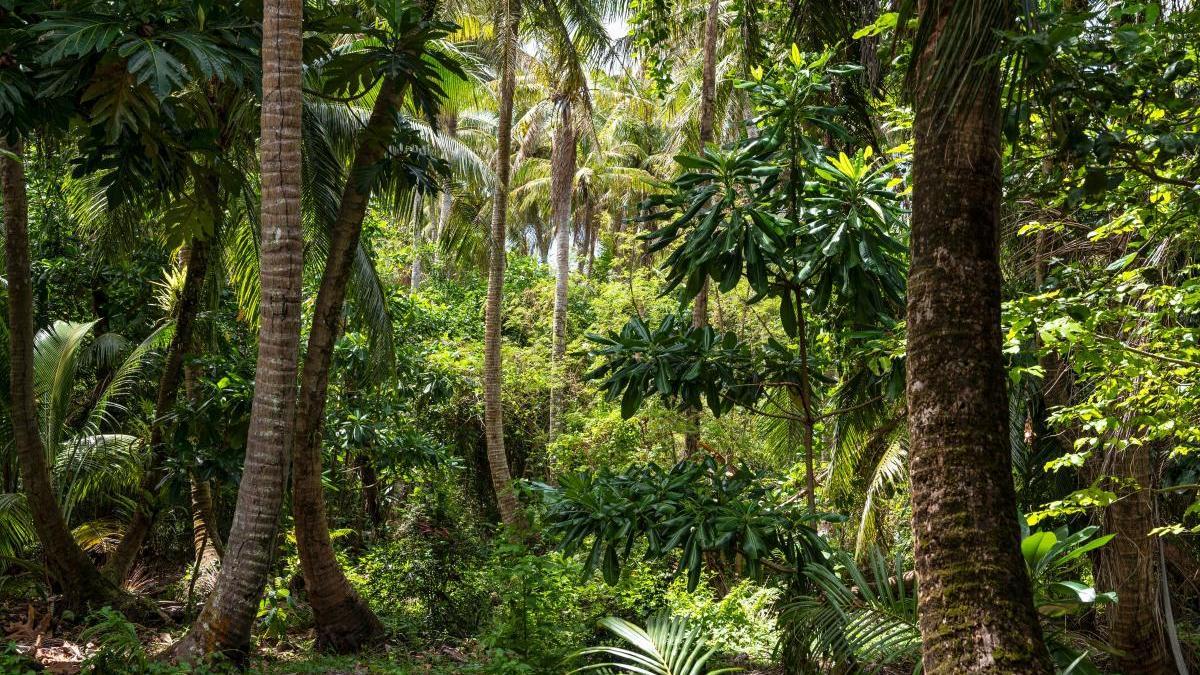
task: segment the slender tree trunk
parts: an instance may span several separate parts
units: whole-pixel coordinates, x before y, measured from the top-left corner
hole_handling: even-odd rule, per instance
[[[381,86],[368,123],[361,136],[352,167],[343,190],[338,214],[331,228],[329,249],[318,293],[306,350],[296,423],[293,468],[293,507],[298,551],[317,630],[317,647],[343,653],[357,650],[383,631],[383,626],[347,580],[337,560],[329,533],[322,480],[321,444],[331,362],[354,258],[372,187],[366,182],[374,166],[384,157],[394,131],[400,95],[393,80],[386,79]],[[414,283],[418,283],[418,271],[414,266]]]
[[[564,392],[562,364],[566,348],[566,329],[568,304],[569,264],[573,183],[576,160],[576,139],[573,127],[571,103],[569,98],[563,97],[559,102],[560,120],[554,136],[551,161],[551,196],[552,218],[556,240],[556,279],[553,330],[552,362],[554,382],[551,389],[549,436],[552,443],[561,431],[561,421]]]
[[[293,443],[300,330],[303,257],[300,166],[301,160],[301,70],[302,1],[298,0],[268,0],[264,3],[262,52],[263,74],[260,153],[261,199],[261,315],[255,385],[243,471],[225,558],[215,586],[195,624],[172,649],[173,658],[191,662],[217,652],[243,663],[250,649],[251,630],[275,551],[279,519]]]
[[[60,587],[69,605],[77,609],[109,603],[118,596],[117,588],[103,577],[74,539],[63,516],[52,484],[48,458],[39,433],[33,368],[34,348],[34,332],[31,269],[28,228],[27,194],[21,143],[5,141],[0,133],[0,191],[4,204],[5,256],[8,302],[11,418],[14,450],[17,455],[21,478],[35,530],[43,548],[46,568],[50,576]]]
[[[701,148],[714,140],[715,110],[716,63],[719,22],[719,0],[710,0],[707,5],[703,49],[703,57],[699,129],[699,137]]]
[[[587,252],[586,251],[587,262],[585,273],[589,278],[592,276],[594,268],[596,249],[599,234],[595,211],[595,205],[589,195],[584,204],[584,212],[585,226],[589,234]]]
[[[434,256],[436,262],[439,258],[441,246],[440,242],[449,225],[453,204],[453,193],[451,187],[448,183],[440,194],[440,203],[436,230],[433,237],[435,245]],[[444,124],[444,133],[449,137],[454,139],[457,135],[457,129],[458,119],[456,114],[451,113],[446,116]]]
[[[184,377],[184,361],[192,346],[192,333],[201,302],[201,297],[209,260],[208,243],[200,239],[194,239],[189,243],[184,282],[175,319],[175,330],[170,343],[157,391],[154,419],[151,426],[150,448],[151,452],[150,463],[140,483],[138,505],[119,545],[105,567],[105,575],[119,584],[127,577],[145,540],[152,528],[158,512],[156,492],[163,479],[165,454],[163,447],[166,421],[175,405]],[[219,220],[219,212],[213,215]]]
[[[414,256],[411,270],[410,283],[410,293],[416,292],[424,278],[424,271],[421,256],[424,243],[423,201],[419,192],[414,191],[413,198],[413,242]]]
[[[1053,671],[1032,600],[1031,586],[1021,554],[1008,437],[1008,412],[1000,323],[999,210],[1001,199],[1001,153],[999,129],[999,73],[994,61],[979,64],[974,53],[936,53],[938,43],[951,13],[978,11],[970,4],[955,8],[953,0],[923,0],[921,20],[931,25],[928,43],[918,58],[915,131],[914,188],[908,297],[907,393],[914,538],[924,669],[930,675],[970,673],[1049,674]],[[989,44],[1002,21],[960,16],[957,30],[976,33],[955,41],[967,45]],[[953,96],[953,79],[933,76],[936,68],[945,71],[955,59],[972,61],[963,90],[973,95]]]
[[[202,542],[201,558],[217,563],[224,555],[224,544],[219,532],[218,521],[210,481],[201,478],[195,471],[189,473],[193,526],[193,542]],[[189,365],[184,368],[184,393],[193,404],[199,402],[199,393],[196,387],[199,369],[196,365]],[[213,582],[217,569],[215,565],[206,565],[201,569],[210,569]],[[204,588],[206,593],[211,590],[211,580]]]
[[[797,316],[797,335],[801,360],[799,395],[803,413],[803,440],[805,456],[807,499],[807,505],[810,512],[816,512],[815,496],[816,490],[816,479],[814,461],[814,435],[815,419],[812,398],[810,368],[807,341],[807,322],[801,292],[796,288],[795,295],[795,305]]]
[[[505,0],[500,19],[501,69],[497,134],[496,179],[490,232],[488,289],[485,310],[484,380],[485,414],[484,424],[489,468],[502,521],[518,533],[523,533],[525,525],[519,504],[513,491],[504,440],[502,405],[501,317],[505,261],[506,221],[510,173],[513,100],[515,87],[515,73],[522,0]]]
[[[715,111],[716,60],[719,21],[719,0],[710,0],[707,7],[703,48],[703,60],[700,111],[699,137],[701,150],[714,139]],[[708,325],[708,303],[709,283],[706,277],[693,303],[692,327],[699,328]],[[685,435],[685,453],[690,457],[699,450],[699,429],[700,411],[692,411],[689,416],[690,420],[689,429]]]

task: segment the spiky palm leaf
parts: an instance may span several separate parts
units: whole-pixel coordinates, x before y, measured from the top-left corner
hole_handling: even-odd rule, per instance
[[[715,675],[740,671],[739,667],[704,670],[715,650],[707,647],[707,641],[700,627],[692,625],[686,618],[662,615],[650,618],[645,629],[618,617],[606,617],[599,623],[628,643],[629,647],[602,646],[581,650],[576,656],[601,654],[614,660],[585,666],[570,672],[599,671],[603,672],[638,673],[644,675]]]
[[[869,578],[846,552],[837,552],[827,564],[810,563],[802,572],[817,592],[787,601],[782,606],[780,620],[794,639],[803,643],[810,662],[838,666],[838,672],[859,673],[876,673],[888,668],[911,667],[915,673],[920,667],[920,634],[917,622],[915,591],[906,579],[899,553],[891,567],[878,550],[872,550],[868,558]]]

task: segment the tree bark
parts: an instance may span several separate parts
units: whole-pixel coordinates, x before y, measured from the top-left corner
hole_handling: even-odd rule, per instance
[[[704,38],[699,130],[700,151],[714,139],[715,109],[716,58],[719,16],[719,0],[710,0],[707,7]],[[693,303],[692,327],[699,328],[708,325],[708,303],[709,283],[706,277]],[[685,454],[692,457],[699,449],[699,429],[700,411],[691,411],[689,415],[689,428],[685,435]]]
[[[297,543],[308,599],[313,609],[318,648],[344,653],[356,651],[384,630],[382,624],[349,583],[336,558],[329,533],[322,480],[321,448],[331,362],[351,270],[371,192],[367,177],[375,165],[383,160],[394,132],[400,94],[394,81],[386,78],[380,88],[370,118],[360,138],[351,170],[344,187],[337,216],[331,228],[329,249],[315,306],[305,356],[296,422],[293,469],[293,506]],[[414,267],[414,283],[418,278]]]
[[[1164,623],[1160,572],[1161,538],[1148,534],[1155,526],[1155,479],[1151,454],[1154,444],[1146,443],[1108,450],[1103,472],[1119,480],[1111,487],[1119,498],[1103,510],[1102,529],[1114,535],[1113,539],[1099,551],[1096,577],[1098,589],[1116,591],[1119,602],[1106,612],[1109,624],[1109,643],[1117,652],[1115,659],[1119,671],[1125,675],[1166,675],[1177,672],[1168,645]]]
[[[139,501],[130,522],[118,547],[106,564],[104,572],[113,582],[120,583],[127,577],[145,540],[152,528],[158,512],[155,494],[163,478],[165,422],[176,402],[184,377],[184,361],[191,349],[194,324],[201,302],[201,296],[208,265],[208,243],[200,239],[194,239],[189,243],[185,277],[175,318],[175,330],[168,349],[156,396],[155,417],[152,423],[150,442],[151,456],[149,464],[139,486]]]
[[[301,213],[301,130],[302,2],[298,0],[268,0],[264,3],[262,53],[263,74],[260,153],[261,201],[261,313],[255,383],[243,474],[222,569],[202,612],[187,634],[170,650],[173,659],[193,662],[217,651],[237,662],[244,662],[249,652],[252,626],[272,562],[289,461],[293,444],[301,312],[303,249]]]
[[[413,249],[414,254],[410,278],[410,293],[416,292],[424,278],[424,271],[421,257],[424,244],[423,201],[419,192],[414,191],[413,198]]]
[[[20,141],[9,142],[0,134],[0,190],[4,203],[5,259],[8,299],[11,419],[14,449],[17,455],[21,479],[36,533],[42,545],[47,572],[61,589],[69,606],[80,609],[112,602],[118,595],[118,589],[103,577],[74,539],[65,520],[52,484],[48,458],[39,432],[33,367],[34,351],[34,333],[31,266],[29,245],[27,189]]]
[[[509,189],[513,102],[515,86],[515,73],[522,0],[506,0],[500,16],[501,68],[497,135],[496,177],[490,233],[488,288],[485,309],[484,381],[485,417],[484,423],[489,469],[502,521],[518,535],[524,532],[525,522],[512,487],[503,433],[502,394],[501,334],[503,288],[505,264],[506,216]]]
[[[556,277],[553,331],[552,361],[554,382],[552,386],[549,413],[549,439],[552,443],[560,433],[564,389],[561,369],[566,347],[566,329],[568,304],[569,264],[573,183],[576,160],[576,138],[573,127],[571,101],[565,95],[559,102],[560,120],[553,139],[551,162],[551,197],[552,217],[556,240]]]
[[[453,204],[453,193],[451,187],[448,183],[440,194],[440,202],[436,230],[433,237],[435,246],[434,255],[435,262],[439,259],[441,246],[440,242],[449,225]],[[448,113],[444,122],[444,133],[449,137],[454,139],[457,135],[458,118],[456,114]]]
[[[1021,553],[1008,436],[1008,412],[1000,319],[999,210],[1002,195],[999,120],[999,72],[994,60],[979,59],[1003,21],[959,14],[956,29],[976,35],[958,36],[955,43],[984,46],[980,53],[951,53],[937,46],[950,14],[979,11],[971,4],[955,7],[953,0],[926,0],[921,3],[921,21],[931,23],[928,41],[917,58],[914,187],[907,317],[907,395],[910,442],[910,475],[920,624],[925,672],[931,675],[969,673],[1050,674],[1053,670],[1032,601],[1031,585]],[[954,60],[969,61],[966,85],[933,74],[952,67]]]

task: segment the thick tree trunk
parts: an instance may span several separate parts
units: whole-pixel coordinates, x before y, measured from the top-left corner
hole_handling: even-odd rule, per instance
[[[1001,196],[998,66],[975,63],[978,53],[950,53],[937,45],[951,13],[977,11],[967,4],[955,9],[953,0],[924,0],[920,19],[931,24],[930,40],[919,56],[916,93],[914,186],[908,302],[907,392],[913,520],[920,624],[925,672],[934,675],[969,673],[1046,674],[1053,672],[1032,600],[1031,587],[1021,554],[1008,437],[1008,411],[1000,323],[999,211]],[[959,16],[958,30],[978,33],[959,40],[963,45],[988,44],[1001,21]],[[951,68],[954,59],[969,61],[967,84],[933,75]],[[951,88],[962,86],[959,97]]]
[[[566,329],[568,304],[569,264],[573,183],[576,160],[576,138],[573,126],[571,101],[565,97],[559,101],[560,120],[554,135],[551,160],[551,191],[552,223],[555,230],[556,246],[556,279],[553,330],[552,362],[554,382],[551,389],[549,432],[550,442],[554,441],[561,430],[562,407],[564,394],[562,363],[566,348]]]
[[[175,330],[170,343],[157,391],[154,419],[151,426],[150,448],[151,452],[150,463],[140,483],[138,505],[119,545],[105,567],[105,575],[119,584],[127,577],[146,538],[152,529],[158,510],[155,494],[164,476],[164,444],[165,423],[175,404],[184,378],[184,361],[192,346],[192,333],[201,302],[201,298],[209,257],[207,241],[194,238],[189,245],[184,282],[175,319]]]
[[[302,2],[298,0],[268,0],[264,3],[262,52],[263,72],[260,155],[261,197],[261,314],[255,384],[243,474],[223,565],[214,588],[196,622],[171,651],[177,660],[196,661],[216,651],[243,663],[249,651],[252,626],[272,562],[289,461],[293,444],[301,312],[303,249],[301,214],[301,128]]]
[[[496,179],[490,232],[488,289],[485,310],[484,380],[485,415],[484,426],[489,467],[502,521],[518,533],[524,532],[525,522],[511,484],[511,476],[504,444],[502,404],[501,330],[505,253],[506,227],[510,171],[513,100],[515,87],[515,74],[521,7],[520,0],[507,0],[501,12],[501,69],[497,134]]]
[[[33,368],[34,348],[34,330],[27,206],[27,190],[20,142],[7,142],[0,133],[0,192],[3,196],[10,360],[10,391],[13,444],[18,460],[21,478],[35,530],[42,545],[46,569],[53,580],[58,584],[70,606],[80,609],[112,602],[118,595],[118,589],[103,577],[74,539],[63,516],[52,485],[48,458],[39,433]]]
[[[314,311],[305,357],[296,424],[293,467],[293,506],[297,543],[308,598],[313,610],[318,647],[342,653],[356,651],[383,630],[382,624],[349,583],[336,558],[328,528],[322,480],[321,444],[332,354],[337,339],[345,296],[371,190],[366,178],[374,166],[384,158],[393,134],[400,95],[392,79],[383,82],[367,125],[360,138],[354,161],[343,191],[337,216],[331,228],[330,243]],[[418,276],[414,267],[414,283]]]

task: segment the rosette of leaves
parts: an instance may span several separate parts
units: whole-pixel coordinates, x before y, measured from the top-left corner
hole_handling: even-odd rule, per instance
[[[808,167],[812,179],[805,184],[801,222],[797,226],[799,269],[794,280],[797,285],[812,287],[811,303],[814,311],[824,313],[835,297],[853,322],[862,325],[873,325],[881,319],[892,319],[900,310],[904,298],[907,249],[897,237],[902,232],[904,210],[900,193],[895,189],[902,180],[891,175],[894,163],[872,163],[873,151],[868,147],[851,156],[841,153],[836,157],[825,157]]]
[[[588,334],[588,339],[597,346],[590,351],[592,356],[603,360],[602,364],[587,374],[586,379],[604,379],[600,387],[608,401],[620,399],[623,418],[630,418],[648,395],[657,394],[682,409],[701,409],[706,402],[714,415],[719,416],[737,404],[750,405],[761,393],[760,379],[753,368],[751,350],[732,333],[719,334],[709,326],[693,328],[670,314],[656,327],[652,328],[639,317],[632,317],[619,332],[606,335]]]
[[[731,290],[744,275],[759,297],[769,293],[769,266],[780,263],[785,246],[783,235],[789,224],[770,207],[771,192],[778,186],[781,168],[771,160],[775,145],[770,139],[761,139],[727,151],[707,147],[701,155],[679,155],[674,160],[686,171],[671,183],[666,193],[651,197],[642,204],[649,213],[638,220],[654,223],[668,222],[665,226],[643,236],[649,241],[648,251],[654,253],[679,242],[663,264],[667,272],[666,294],[683,285],[685,302],[696,296],[706,277],[715,280],[722,292]]]
[[[563,475],[557,487],[538,485],[547,506],[546,517],[549,534],[559,539],[559,548],[569,555],[587,548],[586,576],[600,570],[607,583],[619,582],[621,567],[637,546],[644,545],[646,559],[678,561],[675,574],[686,574],[690,590],[697,586],[709,552],[730,560],[741,557],[746,575],[761,579],[767,559],[778,558],[797,570],[807,562],[820,559],[824,544],[809,523],[821,516],[784,500],[772,477],[743,465],[734,467],[707,457],[699,461],[686,460],[667,470],[653,463],[633,466],[619,473],[604,469],[596,473],[585,471]]]

